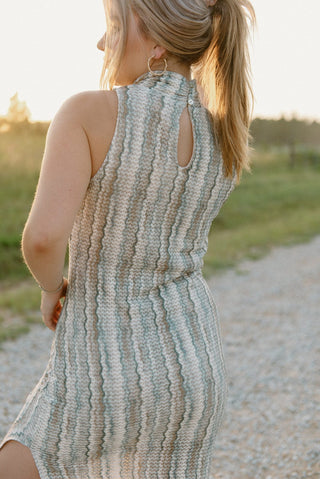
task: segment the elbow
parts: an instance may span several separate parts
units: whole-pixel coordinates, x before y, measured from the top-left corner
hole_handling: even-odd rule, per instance
[[[21,247],[23,255],[26,258],[31,255],[45,253],[53,247],[56,243],[56,239],[51,236],[50,233],[44,230],[40,231],[34,229],[30,230],[29,228],[25,228],[23,232],[22,237]]]

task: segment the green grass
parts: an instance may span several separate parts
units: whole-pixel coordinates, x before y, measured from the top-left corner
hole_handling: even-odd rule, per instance
[[[39,315],[38,317],[34,316],[26,316],[24,319],[26,324],[42,324],[43,322],[41,317]]]
[[[205,263],[203,273],[205,277],[235,265],[244,258],[256,259],[267,253],[271,247],[279,245],[288,245],[309,240],[315,235],[320,233],[320,168],[302,164],[290,169],[285,153],[274,152],[266,153],[257,151],[253,156],[252,173],[244,172],[241,183],[237,186],[221,209],[220,213],[211,226],[208,249],[204,259]]]
[[[0,330],[0,350],[2,350],[1,345],[2,342],[9,340],[13,340],[24,334],[28,333],[30,331],[30,327],[26,325],[22,325],[18,324],[20,325],[12,325],[5,328],[1,327]]]
[[[240,183],[231,194],[213,223],[210,231],[208,250],[204,258],[203,273],[205,277],[222,271],[227,267],[235,266],[244,258],[256,259],[267,253],[271,247],[278,245],[288,245],[308,240],[320,232],[320,170],[319,165],[299,160],[294,168],[289,168],[289,159],[285,149],[269,148],[269,150],[258,150],[254,153],[252,161],[252,174],[244,172]],[[3,291],[0,295],[0,341],[10,338],[14,338],[27,331],[31,324],[41,322],[39,317],[40,293],[22,259],[20,248],[21,234],[32,204],[45,144],[45,132],[35,131],[8,132],[0,134],[0,263],[0,287]],[[21,318],[21,324],[10,324],[10,315]],[[303,158],[303,153],[299,152],[299,158]]]
[[[40,301],[41,299],[41,292],[37,285],[31,284],[26,284],[25,282],[21,285],[4,291],[0,296],[0,309],[7,309],[16,314],[22,314],[28,311],[34,311],[39,310]]]
[[[30,324],[38,324],[42,323],[40,308],[41,293],[38,287],[34,282],[32,278],[12,286],[3,288],[0,297],[0,350],[1,348],[1,343],[8,340],[13,340],[30,331]]]
[[[9,131],[0,135],[0,166],[1,170],[0,181],[0,215],[1,219],[0,228],[0,281],[6,280],[8,282],[27,277],[29,273],[23,262],[20,251],[20,244],[22,231],[31,207],[38,178],[40,166],[45,144],[45,135],[38,133],[31,133],[27,131],[18,133]]]
[[[289,158],[285,148],[271,148],[267,150],[258,150],[253,154],[252,175],[244,171],[241,182],[227,200],[211,227],[208,250],[204,258],[203,275],[207,277],[216,272],[235,265],[243,258],[257,258],[269,251],[272,246],[305,241],[320,232],[320,164],[312,166],[309,161],[302,161],[303,153],[299,151],[299,160],[294,168],[289,168]],[[0,134],[0,167],[2,173],[0,177],[0,282],[5,285],[12,285],[17,281],[31,276],[22,259],[20,244],[22,231],[32,204],[45,144],[45,133],[36,130],[30,131],[11,131]]]

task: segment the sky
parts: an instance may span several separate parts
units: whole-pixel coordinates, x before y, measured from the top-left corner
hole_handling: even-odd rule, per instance
[[[17,92],[21,101],[25,101],[31,112],[31,121],[51,120],[64,101],[75,93],[88,90],[98,90],[103,58],[103,53],[97,49],[96,44],[105,31],[105,20],[102,0],[10,0],[1,4],[0,11],[0,115],[5,115],[9,106],[9,99]],[[254,116],[278,118],[282,116],[314,119],[320,121],[320,63],[317,58],[320,45],[320,4],[319,0],[251,0],[257,14],[257,27],[251,39],[251,55],[255,101]]]

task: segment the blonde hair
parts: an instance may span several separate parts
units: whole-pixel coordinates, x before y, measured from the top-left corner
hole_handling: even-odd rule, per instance
[[[218,0],[214,6],[207,6],[205,0],[105,0],[107,29],[104,62],[100,80],[100,87],[110,89],[115,85],[116,74],[125,51],[129,8],[138,16],[141,34],[153,39],[167,50],[169,56],[173,56],[178,62],[189,66],[202,95],[202,102],[211,114],[213,122],[213,126],[223,156],[225,177],[232,177],[234,167],[239,181],[243,167],[250,172],[249,155],[249,129],[252,115],[253,95],[250,79],[250,63],[248,51],[249,21],[255,24],[255,15],[253,7],[248,0]],[[118,30],[110,15],[113,6],[115,6],[119,21]]]

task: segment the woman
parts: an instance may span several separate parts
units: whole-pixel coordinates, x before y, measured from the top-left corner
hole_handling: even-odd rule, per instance
[[[211,472],[214,442],[222,420],[227,390],[227,379],[221,342],[219,320],[214,300],[201,272],[211,223],[237,182],[244,167],[249,169],[247,154],[250,95],[247,52],[248,16],[254,21],[253,6],[246,0],[132,0],[111,0],[105,3],[107,32],[97,45],[105,54],[100,91],[80,93],[69,98],[57,113],[49,128],[37,191],[23,234],[22,249],[25,261],[42,290],[41,309],[44,323],[55,332],[47,366],[0,445],[0,479],[55,479],[208,478]],[[68,280],[62,276],[68,240],[70,254]]]

